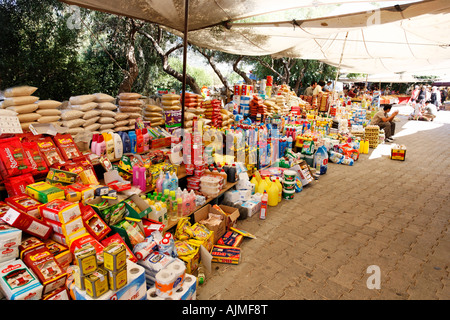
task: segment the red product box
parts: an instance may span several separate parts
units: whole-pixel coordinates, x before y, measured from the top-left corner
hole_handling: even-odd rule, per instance
[[[82,215],[78,203],[75,203],[60,199],[55,199],[40,207],[39,209],[41,214],[44,218],[48,219],[65,224],[78,217]]]
[[[43,246],[35,249],[30,250],[24,253],[23,261],[33,272],[38,278],[41,283],[44,287],[43,294],[47,294],[59,288],[64,287],[67,276],[67,273],[63,271],[53,255],[47,248],[48,247]]]
[[[82,155],[70,134],[57,134],[57,135],[53,137],[53,139],[56,145],[59,149],[61,153],[61,154],[66,161],[80,157]]]
[[[0,201],[0,218],[11,208],[8,204],[2,201]]]
[[[42,221],[35,218],[34,217],[22,212],[20,212],[14,209],[10,209],[1,219],[8,224],[19,229],[36,237],[44,240],[50,237],[52,229],[49,225]]]
[[[29,161],[25,154],[20,141],[18,137],[11,137],[13,138],[0,139],[0,172],[3,179],[24,174],[26,173],[30,173],[32,169]]]
[[[163,232],[164,224],[160,222],[151,219],[143,218],[142,217],[142,221],[144,230],[145,237],[147,237],[149,236],[155,231]]]
[[[4,184],[8,194],[11,197],[19,195],[27,194],[26,190],[26,186],[35,183],[35,181],[31,173],[27,173],[29,174],[20,175],[22,176],[11,177],[5,180]]]
[[[136,264],[138,260],[136,257],[119,234],[118,233],[114,234],[114,235],[103,240],[101,242],[104,247],[106,247],[113,243],[117,243],[122,244],[125,246],[127,253],[127,259],[128,259]]]
[[[105,237],[111,230],[111,229],[101,218],[92,208],[91,206],[87,205],[80,205],[80,210],[81,208],[83,222],[86,229],[95,239],[99,241]]]
[[[28,195],[24,194],[21,195],[13,196],[5,199],[5,202],[11,207],[16,210],[20,212],[25,213],[37,219],[41,219],[41,218],[39,207],[43,204]]]

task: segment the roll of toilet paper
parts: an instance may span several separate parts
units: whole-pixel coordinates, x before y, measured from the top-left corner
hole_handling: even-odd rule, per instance
[[[173,288],[175,290],[181,287],[184,281],[185,277],[186,267],[184,262],[177,258],[164,269],[171,272],[172,272],[176,278],[176,279],[174,283]]]
[[[161,297],[156,294],[156,289],[154,286],[147,290],[147,300],[163,300],[165,299]]]
[[[171,298],[174,300],[196,300],[197,278],[194,276],[189,274],[185,274],[185,279],[181,287],[174,291]]]
[[[172,296],[173,292],[173,287],[175,282],[177,278],[174,273],[170,271],[165,269],[158,272],[155,277],[155,282],[156,294],[161,297],[166,298]]]

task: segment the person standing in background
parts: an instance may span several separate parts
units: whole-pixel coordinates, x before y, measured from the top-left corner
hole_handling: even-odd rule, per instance
[[[317,84],[316,81],[312,81],[310,86],[305,89],[304,95],[307,96],[312,96],[315,88]]]
[[[326,84],[325,83],[323,80],[320,80],[314,89],[313,94],[313,96],[317,96],[319,93],[323,93],[322,87]]]

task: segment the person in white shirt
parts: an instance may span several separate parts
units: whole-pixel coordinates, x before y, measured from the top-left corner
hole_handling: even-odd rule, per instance
[[[436,105],[434,105],[429,99],[427,102],[426,100],[425,106],[422,108],[424,109],[423,113],[423,117],[426,118],[427,121],[433,121],[434,119],[437,115],[438,111]]]
[[[333,89],[332,81],[328,81],[326,85],[324,86],[323,90],[326,92],[331,92]]]

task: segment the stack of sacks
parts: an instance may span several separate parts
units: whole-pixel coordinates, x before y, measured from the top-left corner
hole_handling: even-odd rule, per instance
[[[211,125],[215,127],[221,127],[222,125],[222,119],[220,109],[221,111],[221,103],[219,100],[215,99],[213,100],[207,100],[202,102],[201,104],[201,108],[205,109],[205,116],[206,118],[211,120]]]
[[[62,111],[58,109],[62,104],[61,102],[53,100],[40,100],[36,103],[38,104],[38,108],[35,112],[41,115],[41,118],[38,119],[38,123],[50,123],[56,126],[60,126],[61,112]]]
[[[20,123],[23,130],[28,130],[30,124],[37,124],[39,119],[43,116],[35,112],[38,108],[38,104],[36,103],[40,98],[31,95],[38,89],[36,87],[28,86],[19,86],[21,87],[7,88],[4,93],[5,99],[2,104],[2,108],[10,110],[16,112]]]
[[[254,116],[253,117],[257,116],[257,114],[265,115],[267,112],[267,108],[264,104],[264,102],[262,98],[256,95],[253,95],[253,99],[251,100],[249,104],[250,110],[250,116]]]
[[[66,128],[68,133],[74,135],[83,132],[85,130],[96,131],[90,126],[83,127],[86,123],[86,118],[90,119],[93,116],[91,111],[97,107],[97,103],[94,102],[96,96],[92,95],[80,95],[70,97],[69,103],[62,111],[61,115],[62,125]]]
[[[279,108],[282,115],[283,115],[287,114],[285,110],[289,107],[286,106],[286,99],[284,95],[277,95],[276,98],[276,104]]]
[[[276,104],[276,96],[272,97],[271,98],[264,101],[264,104],[267,108],[267,112],[270,114],[281,114],[281,108],[280,106]]]
[[[185,111],[184,116],[185,120],[184,124],[184,128],[191,132],[193,125],[193,118],[198,116],[194,113],[189,112]]]
[[[181,96],[176,94],[165,94],[164,96],[163,94],[161,101],[161,105],[165,112],[166,111],[176,111],[181,110],[181,104],[180,100]]]
[[[186,92],[185,95],[186,96],[185,101],[185,108],[197,108],[199,103],[198,100],[200,96],[196,94],[192,93],[190,93]]]
[[[119,110],[121,113],[128,114],[128,119],[119,120],[121,121],[128,120],[128,130],[134,130],[135,128],[136,119],[142,117],[143,110],[144,104],[143,100],[139,99],[143,96],[138,93],[126,93],[124,92],[119,94]],[[120,122],[120,126],[117,126],[117,128],[124,127]],[[125,131],[123,130],[116,130],[119,131]]]
[[[144,117],[144,121],[150,121],[150,124],[152,127],[157,126],[164,125],[165,123],[163,111],[163,108],[160,107],[155,105],[149,104],[145,106],[144,113],[143,112]]]
[[[231,128],[230,127],[234,122],[233,113],[225,109],[221,109],[220,112],[221,112],[222,122],[222,128],[227,129]]]

